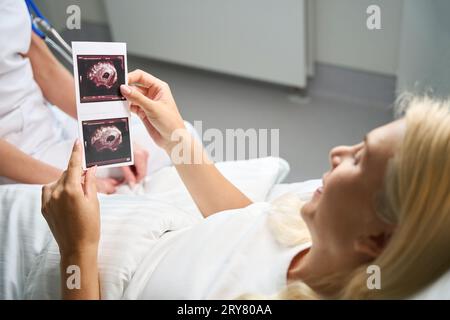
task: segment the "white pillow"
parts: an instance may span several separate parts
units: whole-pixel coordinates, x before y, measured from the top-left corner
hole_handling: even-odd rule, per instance
[[[410,298],[413,300],[428,300],[441,299],[450,300],[450,270],[443,275],[439,278],[433,283],[417,294],[414,295]]]
[[[289,172],[289,164],[283,159],[275,157],[267,157],[263,158],[237,161],[222,162],[216,163],[216,166],[222,174],[254,202],[265,201],[270,191],[274,185],[283,181]],[[131,190],[126,186],[120,189],[117,193],[124,194],[132,193],[142,195],[150,195],[154,198],[162,199],[167,201],[183,210],[200,215],[200,213],[178,174],[174,167],[166,167],[156,172],[145,179],[140,189]]]

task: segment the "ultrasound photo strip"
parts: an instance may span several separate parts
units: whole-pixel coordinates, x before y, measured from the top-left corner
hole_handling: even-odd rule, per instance
[[[134,165],[133,152],[133,145],[131,141],[131,132],[129,126],[131,115],[128,103],[120,91],[120,85],[127,84],[127,56],[125,43],[105,42],[72,42],[72,47],[78,122],[80,140],[83,141],[83,148],[84,154],[83,169],[95,165],[106,167],[113,167]]]

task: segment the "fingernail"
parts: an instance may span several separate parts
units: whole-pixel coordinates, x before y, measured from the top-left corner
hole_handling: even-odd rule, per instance
[[[98,166],[96,165],[95,165],[92,170],[93,170],[94,177],[96,174]]]
[[[125,85],[121,85],[120,88],[122,93],[126,95],[129,95],[131,92],[131,88],[129,88],[129,87]]]
[[[74,143],[74,148],[78,147],[80,143],[79,139],[77,138]]]

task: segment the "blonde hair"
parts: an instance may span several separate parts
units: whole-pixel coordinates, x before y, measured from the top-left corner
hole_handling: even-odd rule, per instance
[[[360,266],[349,275],[331,275],[326,281],[339,281],[341,289],[333,298],[356,299],[380,299],[407,298],[434,281],[450,268],[450,101],[433,99],[428,96],[419,96],[403,95],[398,104],[398,109],[405,113],[406,130],[403,142],[393,158],[389,162],[383,190],[377,202],[379,217],[397,226],[394,233],[382,253],[375,260]],[[286,209],[271,218],[275,235],[286,245],[295,244],[305,240],[305,227],[299,222],[293,223],[293,215],[286,215]],[[304,284],[295,284],[285,289],[274,298],[283,299],[298,299],[316,297],[320,297]],[[367,285],[367,269],[368,265],[377,265],[381,271],[381,289],[369,289]]]

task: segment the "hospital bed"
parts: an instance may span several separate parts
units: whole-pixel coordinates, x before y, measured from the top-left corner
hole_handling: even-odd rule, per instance
[[[138,188],[130,189],[126,187],[119,189],[119,194],[110,196],[99,195],[102,208],[102,240],[109,245],[101,247],[99,266],[104,299],[121,299],[144,254],[166,230],[176,230],[183,225],[199,221],[203,218],[173,167],[166,167],[148,177]],[[40,186],[6,185],[0,187],[0,299],[55,299],[59,297],[59,255],[57,246],[40,212]],[[281,158],[266,158],[218,163],[217,166],[222,173],[254,201],[270,201],[287,192],[294,192],[307,199],[321,183],[321,179],[295,183],[282,183],[289,171],[289,164]],[[450,271],[428,288],[417,294],[412,299],[450,298]],[[135,205],[137,198],[149,200],[150,205],[143,208]],[[166,218],[161,220],[161,214]]]

